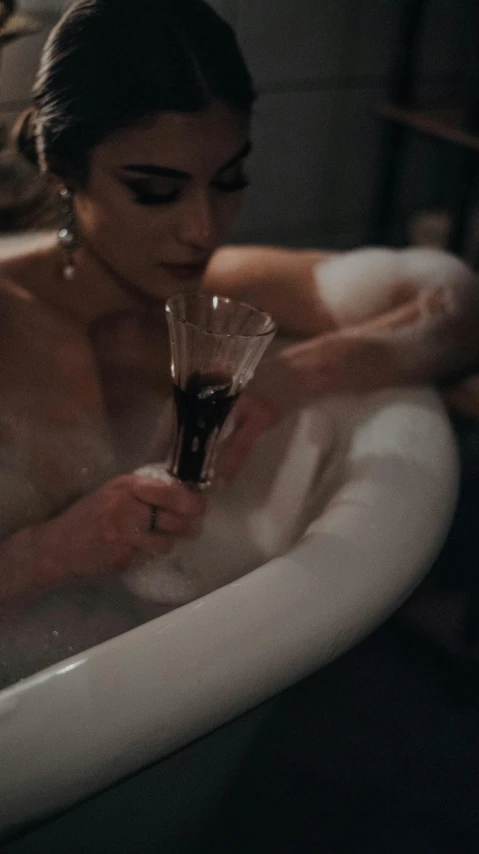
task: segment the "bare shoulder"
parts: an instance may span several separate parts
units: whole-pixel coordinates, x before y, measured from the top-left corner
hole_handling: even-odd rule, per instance
[[[291,249],[272,246],[246,245],[242,246],[225,246],[214,253],[204,277],[203,288],[206,292],[214,292],[251,302],[260,308],[271,313],[284,331],[307,336],[333,328],[334,324],[321,303],[313,272],[316,265],[329,259],[333,253],[314,249]]]
[[[74,339],[72,323],[66,315],[57,309],[48,298],[52,265],[50,252],[43,247],[26,252],[0,257],[0,353],[4,364],[11,366],[6,371],[0,363],[0,374],[2,378],[2,388],[7,376],[19,378],[17,368],[27,372],[31,368],[37,377],[42,371],[42,359],[45,369],[51,369],[51,359],[54,353],[65,346]]]
[[[60,322],[60,312],[55,311],[52,295],[54,291],[54,281],[57,274],[57,259],[54,235],[47,234],[35,237],[21,236],[0,240],[0,281],[2,300],[16,314],[33,313]]]
[[[55,246],[55,240],[53,234],[47,233],[43,235],[4,235],[0,240],[0,280],[14,282],[28,290],[34,292],[48,287],[48,278],[51,277],[52,262]]]

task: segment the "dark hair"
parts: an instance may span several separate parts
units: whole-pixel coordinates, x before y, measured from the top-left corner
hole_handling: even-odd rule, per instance
[[[191,112],[201,110],[217,99],[240,111],[250,111],[256,94],[232,29],[204,0],[76,0],[54,29],[46,43],[33,92],[34,113],[25,115],[18,128],[17,141],[23,153],[31,160],[34,154],[31,136],[34,125],[40,165],[65,179],[86,180],[90,154],[93,147],[118,129],[130,126],[159,111]]]

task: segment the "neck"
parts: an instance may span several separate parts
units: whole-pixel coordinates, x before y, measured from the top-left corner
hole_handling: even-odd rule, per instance
[[[75,275],[71,282],[65,281],[63,276],[64,258],[59,256],[59,274],[62,280],[61,295],[60,299],[63,308],[67,309],[81,324],[89,325],[105,316],[126,311],[142,312],[163,308],[163,304],[148,297],[114,271],[88,247],[83,246],[75,252]]]

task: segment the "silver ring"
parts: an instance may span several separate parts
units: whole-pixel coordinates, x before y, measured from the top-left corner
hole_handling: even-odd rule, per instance
[[[156,532],[157,530],[156,526],[158,510],[159,508],[155,505],[150,505],[150,517],[149,532]]]

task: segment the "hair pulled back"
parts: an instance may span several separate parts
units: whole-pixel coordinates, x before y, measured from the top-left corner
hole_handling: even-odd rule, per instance
[[[133,125],[158,111],[188,112],[201,110],[217,98],[237,110],[249,111],[255,99],[253,85],[231,27],[203,0],[76,0],[52,31],[45,46],[33,92],[34,108],[19,120],[17,128],[17,146],[31,162],[37,159],[41,167],[63,178],[86,182],[90,153],[97,144],[119,129]]]

